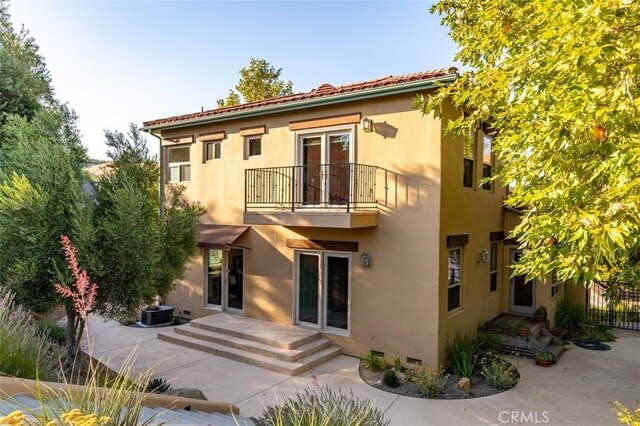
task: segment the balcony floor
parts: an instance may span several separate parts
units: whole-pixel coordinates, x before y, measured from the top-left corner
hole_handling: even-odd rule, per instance
[[[297,227],[340,228],[344,229],[377,227],[378,223],[378,210],[354,211],[347,212],[343,210],[298,210],[293,212],[289,211],[278,211],[244,212],[244,224],[259,225],[275,225]]]

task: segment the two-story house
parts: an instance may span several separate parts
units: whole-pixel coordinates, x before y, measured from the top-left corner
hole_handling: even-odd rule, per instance
[[[517,245],[506,238],[519,216],[502,208],[506,189],[496,183],[480,183],[493,174],[495,165],[491,136],[482,125],[471,135],[462,138],[444,132],[446,123],[464,113],[449,104],[442,105],[442,117],[424,116],[411,105],[416,94],[426,94],[457,79],[456,68],[451,68],[373,80],[336,87],[326,83],[309,92],[145,122],[144,129],[161,139],[162,186],[178,184],[186,186],[184,196],[202,203],[207,210],[201,219],[201,254],[193,260],[187,274],[166,300],[182,318],[195,319],[224,311],[251,318],[316,330],[347,354],[360,355],[373,349],[389,357],[435,365],[443,363],[443,346],[457,329],[475,326],[504,312],[532,315],[537,305],[545,305],[550,311],[563,288],[557,284],[545,285],[510,276],[509,264],[518,260]]]

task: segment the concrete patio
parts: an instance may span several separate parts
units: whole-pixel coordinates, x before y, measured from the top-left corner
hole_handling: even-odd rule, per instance
[[[515,359],[522,378],[516,387],[504,393],[484,398],[450,401],[409,398],[380,391],[365,384],[359,377],[357,358],[342,355],[312,370],[321,385],[352,393],[357,397],[370,399],[373,404],[383,410],[392,425],[493,425],[516,424],[580,425],[617,425],[616,418],[611,409],[611,402],[617,400],[629,407],[634,407],[640,396],[640,332],[616,331],[619,339],[611,344],[612,350],[604,352],[591,351],[571,345],[558,364],[548,368],[537,367],[530,359]],[[309,372],[293,377],[158,340],[156,336],[160,329],[124,327],[115,322],[104,322],[95,316],[90,322],[90,335],[93,341],[93,354],[117,370],[129,353],[136,348],[138,369],[155,366],[155,375],[171,381],[173,387],[192,387],[200,389],[210,400],[224,401],[237,405],[243,416],[259,415],[265,406],[273,404],[275,400],[305,388],[314,388]]]

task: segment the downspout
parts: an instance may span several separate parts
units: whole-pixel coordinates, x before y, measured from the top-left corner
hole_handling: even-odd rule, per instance
[[[159,182],[158,195],[159,211],[162,212],[164,204],[164,170],[162,158],[162,137],[155,134],[150,129],[146,130],[142,128],[141,130],[158,139],[159,145]]]

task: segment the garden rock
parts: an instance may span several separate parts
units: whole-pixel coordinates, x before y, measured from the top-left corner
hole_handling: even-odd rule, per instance
[[[401,381],[406,381],[406,374],[401,372],[396,372],[397,376],[400,380]]]
[[[175,389],[171,389],[163,393],[165,395],[169,395],[178,397],[195,399],[207,401],[208,400],[204,394],[198,389],[188,388],[179,388]]]
[[[471,387],[471,382],[469,378],[464,377],[460,379],[457,385],[458,389],[463,390],[469,390]]]

